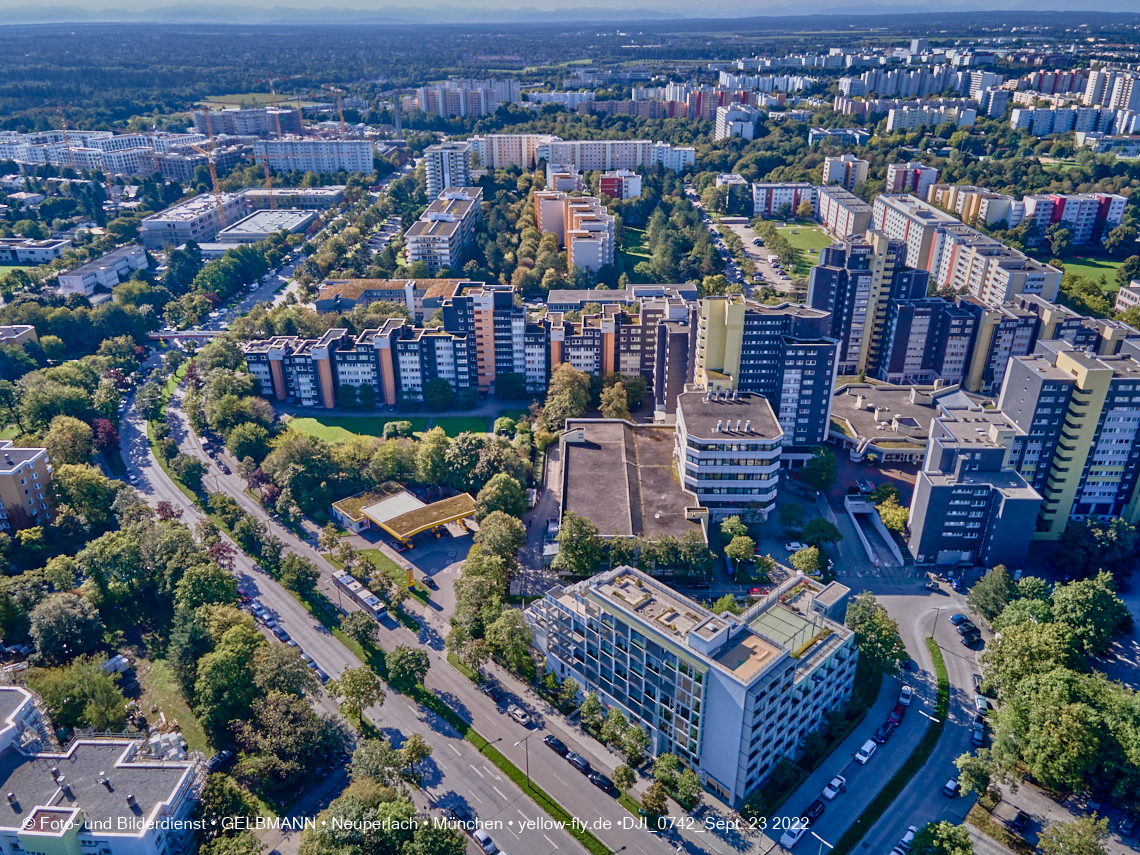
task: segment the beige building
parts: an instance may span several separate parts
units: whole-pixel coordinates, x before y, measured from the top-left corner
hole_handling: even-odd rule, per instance
[[[52,469],[45,448],[15,448],[10,440],[0,440],[0,519],[0,531],[11,531],[15,526],[23,523],[22,514],[34,526],[51,520],[48,486],[52,477]]]
[[[614,242],[615,220],[596,197],[578,197],[555,191],[540,191],[535,193],[534,201],[536,226],[540,232],[547,232],[559,235],[562,244],[567,248],[567,264],[596,271],[606,264],[612,264],[614,260]]]
[[[30,325],[6,325],[0,327],[0,345],[21,345],[26,342],[39,343],[35,328]]]

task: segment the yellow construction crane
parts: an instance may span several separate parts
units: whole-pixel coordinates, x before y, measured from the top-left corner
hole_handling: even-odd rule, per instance
[[[342,96],[343,90],[334,86],[325,84],[320,87],[323,89],[337,94],[337,103],[342,136],[347,136],[346,122],[344,116]]]

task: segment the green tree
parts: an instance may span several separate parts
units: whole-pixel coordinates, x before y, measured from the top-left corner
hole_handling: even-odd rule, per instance
[[[680,768],[679,758],[670,753],[663,753],[656,758],[653,769],[653,773],[655,780],[663,784],[668,788],[675,788]]]
[[[409,735],[400,749],[401,756],[408,769],[414,773],[419,765],[428,759],[432,753],[432,748],[420,734],[414,732]]]
[[[735,566],[739,569],[741,562],[751,561],[755,554],[755,543],[750,537],[744,536],[735,536],[725,548],[725,556],[731,559],[735,562]]]
[[[283,586],[292,591],[305,595],[312,591],[320,578],[320,573],[313,562],[294,553],[289,553],[281,563],[279,570],[279,581]]]
[[[170,468],[175,477],[187,487],[194,491],[201,491],[203,478],[207,470],[205,464],[195,457],[190,456],[180,452],[170,462]]]
[[[650,737],[644,728],[638,724],[633,724],[624,731],[621,747],[627,758],[629,764],[636,765],[641,763],[650,745]]]
[[[588,576],[596,572],[603,559],[603,541],[595,524],[590,520],[571,511],[565,511],[557,537],[559,551],[554,563],[555,568],[575,575]]]
[[[35,662],[48,664],[68,661],[76,656],[92,652],[102,644],[103,623],[97,611],[87,598],[72,593],[59,593],[41,602],[32,609],[29,615],[29,633],[36,648]]]
[[[500,616],[486,628],[485,636],[496,658],[516,673],[522,673],[525,664],[530,660],[530,646],[533,639],[533,631],[520,610],[512,608],[503,610]]]
[[[405,759],[398,749],[394,749],[387,737],[361,739],[353,753],[347,768],[349,775],[354,782],[362,780],[371,780],[387,785],[400,783],[402,770],[406,767]]]
[[[890,530],[898,532],[904,532],[909,521],[909,509],[900,505],[894,496],[890,496],[877,505],[877,511],[884,525]]]
[[[630,420],[630,414],[624,385],[620,382],[602,390],[601,396],[600,410],[603,417],[609,419],[615,419]]]
[[[437,412],[449,409],[455,400],[455,392],[450,382],[445,379],[437,377],[429,380],[424,384],[423,397],[425,405],[429,411]]]
[[[734,594],[728,593],[713,602],[709,609],[713,613],[718,615],[727,611],[732,614],[740,614],[742,610],[737,604]]]
[[[799,529],[803,521],[803,507],[797,502],[789,501],[781,506],[779,512],[779,521],[782,527],[786,530],[795,530]]]
[[[803,467],[803,477],[808,484],[819,491],[826,491],[835,485],[837,478],[837,462],[833,453],[828,449],[821,448]]]
[[[1103,654],[1111,646],[1112,639],[1131,630],[1133,621],[1127,606],[1116,596],[1111,575],[1103,570],[1094,577],[1056,586],[1053,591],[1052,606],[1054,621],[1069,628],[1073,635],[1077,648],[1086,654]]]
[[[602,725],[600,737],[605,744],[619,744],[629,724],[621,710],[616,706],[610,708]]]
[[[444,484],[447,479],[447,467],[446,460],[451,441],[440,426],[425,432],[419,444],[416,456],[416,480],[422,484],[437,485]]]
[[[397,645],[394,649],[386,654],[386,661],[388,669],[389,683],[395,688],[407,691],[424,682],[430,666],[430,662],[426,651],[403,645]]]
[[[821,571],[824,565],[822,551],[817,547],[807,547],[807,548],[799,550],[792,555],[790,559],[792,566],[798,571],[806,575],[812,575]]]
[[[347,383],[342,383],[336,387],[336,403],[338,407],[345,409],[356,408],[358,401],[358,396],[356,387]]]
[[[678,800],[686,809],[692,810],[700,801],[703,790],[699,776],[692,769],[686,768],[678,775],[674,789]]]
[[[203,605],[219,603],[237,603],[238,599],[236,579],[213,562],[188,568],[176,585],[175,602],[178,607],[187,610],[193,610]]]
[[[521,520],[500,510],[495,510],[483,519],[480,525],[480,529],[473,538],[474,542],[480,545],[486,554],[502,557],[507,562],[508,570],[513,571],[518,551],[526,544],[526,530]]]
[[[594,726],[598,726],[602,720],[603,708],[599,699],[595,692],[588,692],[585,697],[579,711],[580,720],[585,724]]]
[[[980,748],[975,755],[967,753],[960,756],[954,761],[959,773],[958,778],[963,793],[973,792],[982,795],[986,794],[991,782],[991,774],[989,764],[989,754],[988,749]]]
[[[244,422],[232,428],[226,438],[226,445],[233,456],[239,460],[250,456],[256,462],[260,462],[268,455],[270,450],[268,430],[261,425],[253,422]]]
[[[262,693],[276,692],[298,696],[315,697],[319,692],[319,682],[305,661],[301,659],[300,649],[279,644],[261,646],[254,652],[253,663],[253,681]]]
[[[341,629],[351,638],[363,646],[375,644],[378,627],[376,621],[368,614],[362,611],[354,611],[341,618]]]
[[[801,533],[802,540],[808,544],[817,547],[827,543],[836,543],[844,539],[837,526],[822,517],[815,517],[804,526]]]
[[[227,830],[226,819],[233,817],[256,817],[259,813],[259,807],[255,798],[238,786],[231,777],[221,774],[208,774],[199,799],[194,811],[194,817],[200,824],[198,836],[201,841],[216,839],[227,839],[236,832]]]
[[[356,718],[362,717],[363,711],[371,706],[383,704],[386,697],[381,680],[366,665],[345,670],[340,677],[327,683],[326,690],[331,698],[339,701],[346,715]]]
[[[985,667],[986,684],[1005,695],[1014,692],[1019,684],[1031,675],[1050,672],[1056,669],[1075,670],[1084,667],[1084,659],[1078,651],[1071,629],[1060,624],[1027,622],[1003,628],[1001,636],[990,640],[979,659]]]
[[[67,505],[76,513],[82,515],[91,525],[102,526],[111,519],[111,509],[121,482],[113,481],[104,476],[100,471],[89,465],[64,464],[55,467],[51,487],[55,495],[57,505]]]
[[[656,781],[646,789],[642,797],[641,808],[645,815],[650,829],[656,829],[660,818],[668,815],[667,791],[660,781]]]
[[[116,683],[118,675],[105,673],[102,666],[106,661],[106,655],[95,658],[82,657],[75,660],[67,667],[47,670],[36,669],[28,673],[28,685],[44,698],[56,726],[69,728],[80,727],[92,727],[97,731],[122,730],[126,725],[126,700]]]
[[[91,427],[79,420],[70,416],[60,415],[52,419],[50,426],[43,440],[54,468],[64,464],[85,464],[89,463],[93,448],[93,433]]]
[[[636,775],[633,768],[627,763],[619,766],[614,770],[613,780],[616,787],[624,791],[631,789],[636,783]]]
[[[516,479],[505,473],[501,472],[494,475],[477,495],[475,517],[477,521],[481,521],[494,511],[499,511],[520,519],[527,509],[527,499],[522,487]]]
[[[1105,855],[1108,850],[1104,843],[1108,835],[1108,819],[1091,816],[1083,816],[1071,821],[1052,821],[1039,833],[1037,848],[1044,855]]]
[[[966,827],[945,821],[929,823],[921,828],[915,836],[911,851],[916,855],[972,855],[973,850],[972,842]]]
[[[738,536],[748,536],[749,532],[747,526],[743,523],[738,515],[731,515],[722,520],[720,527],[722,535],[730,540]]]
[[[855,640],[861,655],[866,657],[873,667],[885,674],[892,675],[898,674],[898,662],[907,657],[905,646],[900,636],[897,622],[891,618],[870,592],[863,592],[850,599],[846,616],[846,624],[855,632]]]
[[[970,590],[967,596],[967,601],[970,607],[989,621],[993,621],[1014,597],[1015,585],[1007,569],[1002,565],[997,565],[979,580]]]

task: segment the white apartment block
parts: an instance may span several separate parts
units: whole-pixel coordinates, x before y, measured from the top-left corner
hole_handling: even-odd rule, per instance
[[[1106,107],[1074,106],[1045,108],[1036,107],[1016,108],[1011,112],[1010,125],[1014,130],[1025,130],[1034,136],[1040,137],[1072,131],[1082,133],[1111,131],[1117,119],[1117,111]]]
[[[426,175],[426,191],[429,200],[434,199],[447,187],[465,187],[471,185],[471,146],[465,142],[448,142],[430,146],[424,150],[424,163]]]
[[[967,185],[933,184],[929,189],[926,197],[927,201],[957,215],[964,222],[992,225],[1005,221],[1009,227],[1014,227],[1020,223],[1024,216],[1024,205],[1022,201],[1007,195],[994,193],[985,188]]]
[[[525,612],[535,631],[535,645],[545,656],[547,669],[560,677],[573,677],[585,692],[595,691],[605,705],[618,708],[650,734],[650,755],[672,753],[700,776],[701,784],[734,806],[768,777],[780,757],[795,758],[805,735],[819,728],[827,711],[838,708],[851,696],[858,653],[853,632],[842,624],[850,589],[836,583],[826,585],[798,576],[786,581],[741,615],[716,614],[654,578],[628,566],[603,572],[579,583],[554,588]]]
[[[71,241],[64,239],[53,239],[39,240],[14,237],[12,238],[0,238],[0,264],[18,265],[35,265],[46,264],[61,257],[64,251],[71,247]]]
[[[752,184],[754,216],[769,217],[777,216],[777,212],[786,205],[790,207],[788,216],[795,216],[800,204],[805,200],[810,202],[815,210],[818,211],[817,187],[807,182],[787,183],[757,183]]]
[[[748,140],[753,139],[755,122],[762,116],[761,111],[746,105],[719,106],[716,111],[715,128],[715,140],[722,140],[738,136]]]
[[[542,134],[490,134],[470,138],[467,142],[471,145],[473,154],[478,158],[478,166],[485,168],[505,168],[513,165],[525,169],[531,169],[537,164],[539,147],[559,138],[550,135]]]
[[[131,245],[114,250],[97,259],[65,273],[61,273],[58,278],[59,292],[64,296],[74,293],[90,295],[99,287],[110,289],[129,277],[134,270],[146,269],[148,265],[145,248],[137,245]]]
[[[535,153],[537,158],[574,168],[579,171],[593,170],[608,171],[619,169],[628,169],[660,163],[666,168],[680,171],[695,162],[695,149],[691,147],[677,147],[645,140],[587,140],[565,141],[555,139],[537,146]]]
[[[904,131],[911,131],[923,126],[936,126],[950,121],[958,127],[974,126],[976,118],[976,110],[971,108],[945,107],[932,108],[930,107],[914,108],[905,107],[900,109],[891,109],[888,114],[887,125],[887,132]]]
[[[1038,225],[1039,240],[1043,238],[1046,230],[1052,223],[1063,222],[1073,233],[1072,241],[1073,245],[1085,245],[1093,240],[1095,232],[1099,230],[1101,243],[1110,231],[1121,224],[1127,199],[1119,194],[1092,193],[1088,194],[1036,194],[1023,197],[1025,217],[1035,219]]]
[[[824,185],[837,184],[850,192],[857,186],[866,182],[870,163],[849,153],[838,157],[826,157],[824,161],[822,180]]]
[[[405,234],[405,246],[406,258],[409,265],[423,260],[428,268],[429,275],[434,276],[442,269],[458,270],[461,266],[467,245],[472,238],[476,225],[482,217],[482,188],[446,188]]]
[[[1132,280],[1127,286],[1122,286],[1119,290],[1115,301],[1114,310],[1118,313],[1128,309],[1140,306],[1140,280]]]
[[[818,192],[818,217],[829,233],[839,238],[864,234],[871,226],[872,209],[870,205],[852,193],[840,187],[819,187]]]
[[[200,195],[190,200],[143,219],[139,228],[139,235],[145,249],[158,249],[165,246],[176,247],[191,240],[200,243],[212,241],[221,229],[245,217],[250,211],[244,193],[222,193],[220,199],[221,211],[219,215],[219,199],[213,193]]]
[[[938,182],[939,170],[934,167],[929,167],[917,162],[888,164],[884,192],[889,194],[910,193],[921,199],[926,199],[931,186]]]
[[[254,142],[253,151],[255,160],[260,163],[268,162],[270,170],[276,172],[295,171],[321,173],[333,173],[342,171],[352,173],[371,173],[374,167],[372,142],[365,140],[332,140],[297,138],[270,139]]]
[[[957,219],[911,195],[881,194],[875,198],[872,211],[872,228],[881,231],[890,239],[903,241],[907,247],[906,266],[932,271],[931,250],[936,230],[941,227],[960,224]]]
[[[1022,294],[1039,296],[1051,302],[1055,300],[1062,276],[1061,271],[1039,262],[963,224],[939,229],[934,242],[931,277],[940,286],[965,292],[990,306],[998,307]]]

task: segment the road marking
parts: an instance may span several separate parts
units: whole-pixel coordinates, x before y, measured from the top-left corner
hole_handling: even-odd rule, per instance
[[[519,811],[516,807],[517,812],[519,813],[525,823],[528,819],[525,814],[524,815],[520,809]]]
[[[455,752],[457,756],[462,756],[461,752],[458,751],[454,746],[449,743],[448,742],[448,747],[454,752]]]
[[[481,803],[484,801],[473,791],[471,791],[467,794],[474,798]]]
[[[501,777],[497,775],[484,764],[483,768],[492,776],[495,780],[502,781]]]
[[[556,850],[558,845],[553,842],[547,835],[543,834],[542,836],[547,840],[550,845],[555,847]]]
[[[478,768],[471,764],[470,768],[477,773],[480,777],[485,779],[484,775]]]
[[[556,779],[558,779],[562,784],[566,785],[566,782],[558,776],[556,774],[552,773]]]
[[[492,789],[497,793],[506,801],[509,801],[508,797],[505,796],[498,788],[493,785],[492,784]]]

